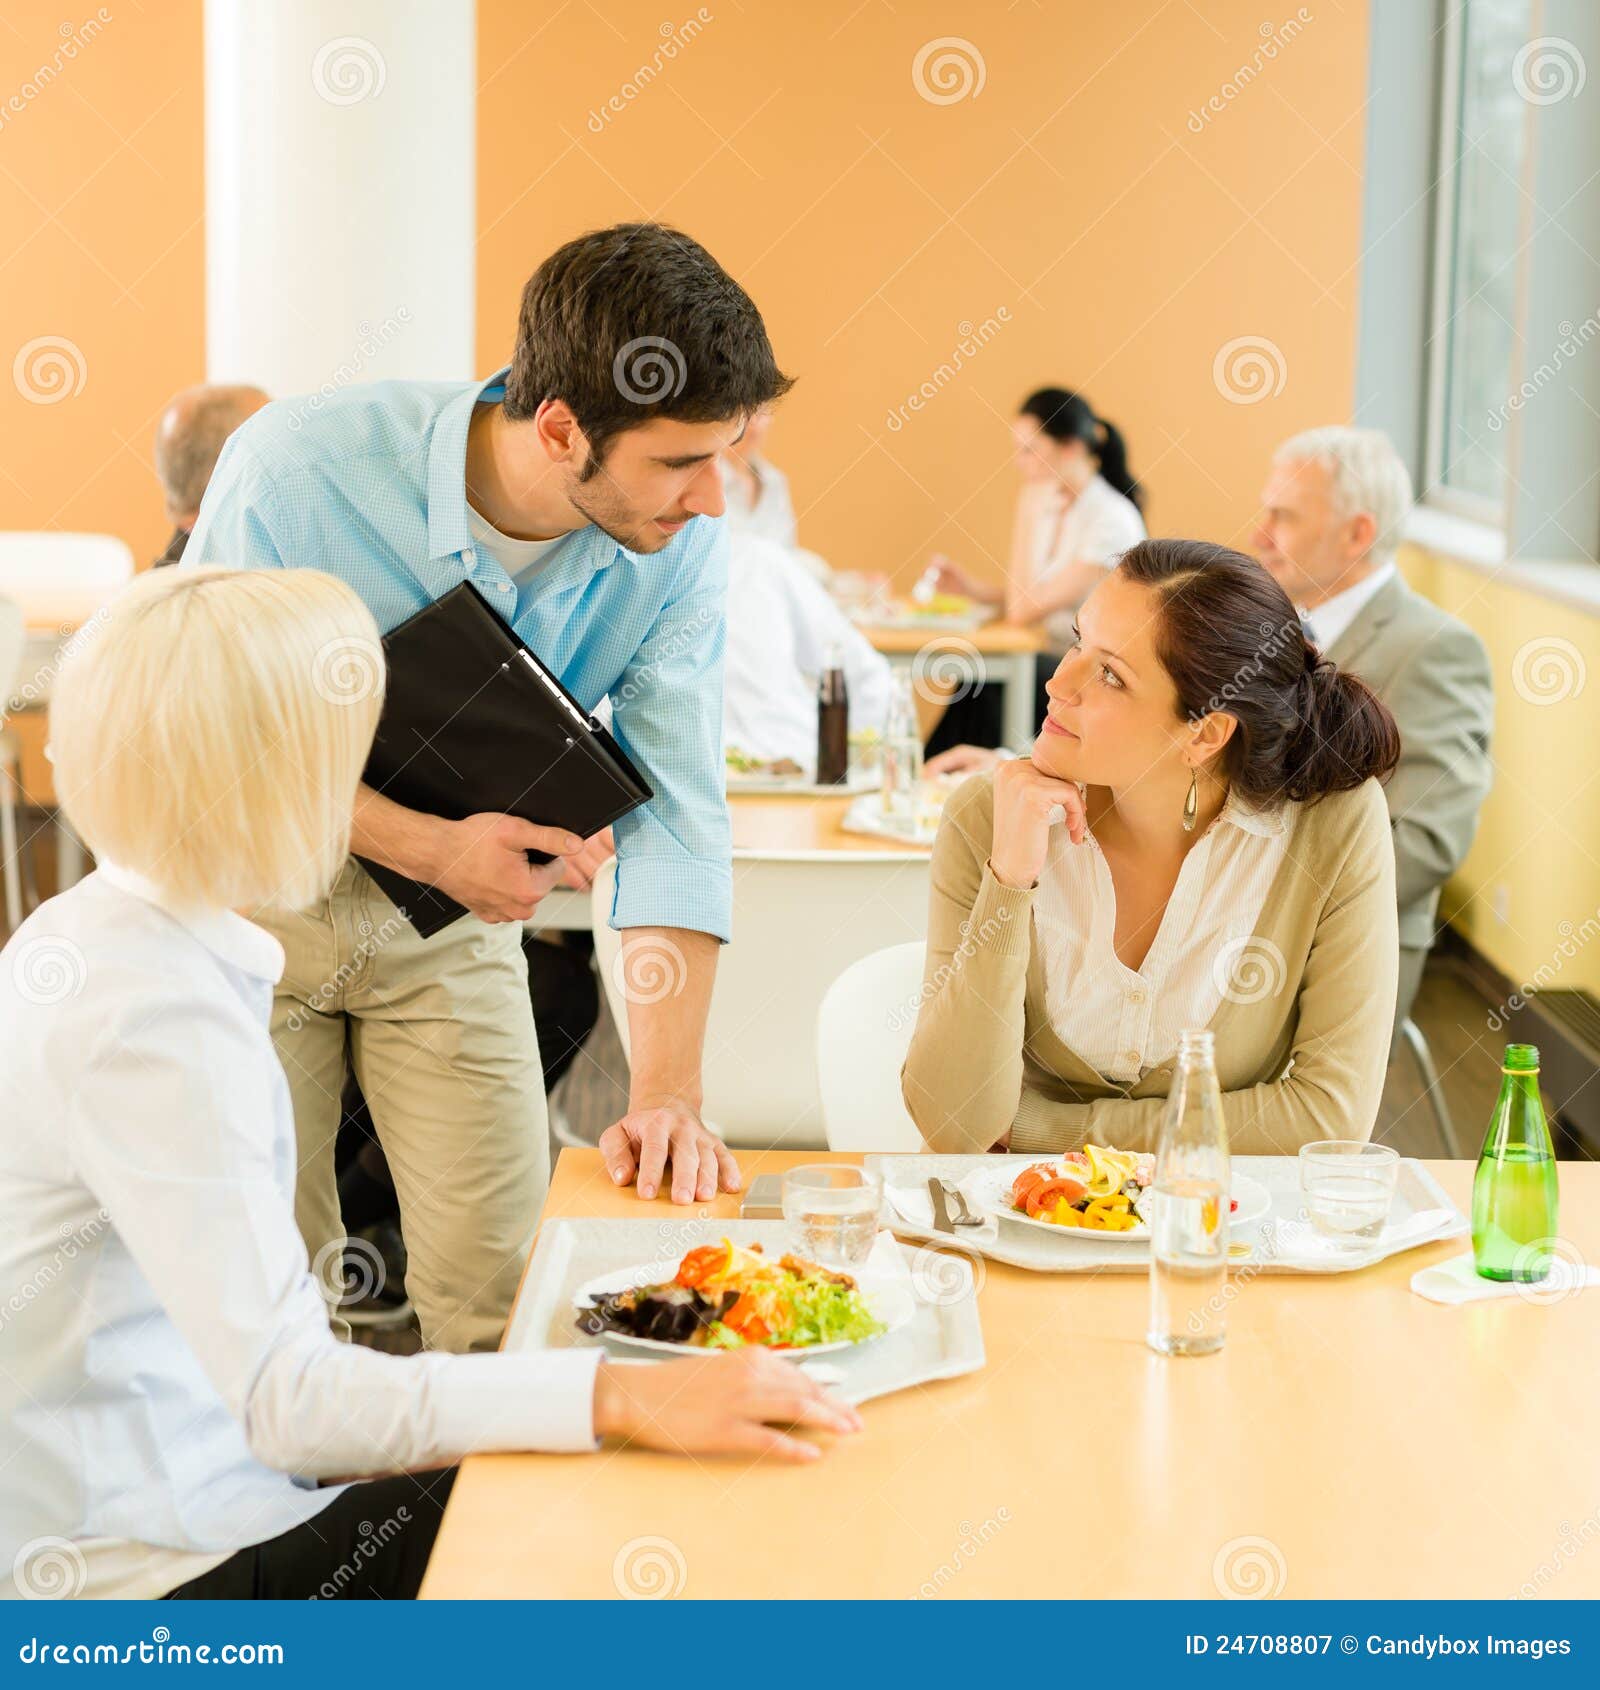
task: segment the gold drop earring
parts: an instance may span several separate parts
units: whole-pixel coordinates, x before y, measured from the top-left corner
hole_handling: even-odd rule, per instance
[[[1197,770],[1191,767],[1191,784],[1186,797],[1182,814],[1182,828],[1187,833],[1192,833],[1196,828],[1198,805],[1198,785]]]

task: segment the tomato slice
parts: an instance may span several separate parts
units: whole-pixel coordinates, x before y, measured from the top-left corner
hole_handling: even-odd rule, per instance
[[[702,1285],[726,1263],[728,1252],[723,1245],[709,1245],[691,1250],[684,1256],[674,1281],[680,1287],[694,1289]]]
[[[1026,1212],[1032,1217],[1037,1217],[1043,1209],[1049,1208],[1060,1198],[1071,1204],[1075,1204],[1087,1196],[1087,1186],[1079,1180],[1063,1177],[1054,1177],[1031,1189],[1025,1201]]]
[[[1012,1189],[1012,1201],[1014,1206],[1020,1207],[1024,1205],[1029,1194],[1043,1184],[1053,1176],[1053,1170],[1047,1166],[1035,1166],[1027,1169],[1017,1176]]]

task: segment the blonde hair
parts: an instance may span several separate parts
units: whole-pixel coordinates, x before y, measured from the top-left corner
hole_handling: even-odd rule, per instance
[[[349,586],[313,569],[253,572],[207,568],[152,571],[139,578],[75,639],[51,691],[50,746],[58,798],[71,823],[95,854],[147,878],[178,903],[204,906],[304,908],[326,894],[348,853],[352,806],[380,712],[385,672],[378,630],[369,611]]]

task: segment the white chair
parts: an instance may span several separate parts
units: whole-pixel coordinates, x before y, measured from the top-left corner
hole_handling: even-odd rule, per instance
[[[20,668],[29,685],[29,705],[39,708],[46,702],[50,680],[59,664],[62,642],[68,630],[89,623],[135,574],[134,554],[122,540],[107,534],[43,531],[0,531],[0,595],[13,600],[21,607],[24,623],[46,629],[25,640]],[[57,839],[58,891],[81,877],[84,853],[63,816],[54,817]]]
[[[21,923],[23,911],[21,855],[18,842],[17,809],[20,796],[20,749],[14,736],[5,729],[4,722],[9,693],[19,678],[26,635],[21,607],[8,598],[0,597],[0,873],[3,877],[4,903],[7,934],[14,933]]]
[[[87,601],[86,619],[134,575],[134,554],[122,540],[107,534],[42,531],[0,531],[0,594],[15,599],[30,616],[35,603],[53,613],[59,605]]]
[[[735,851],[733,863],[733,941],[720,956],[707,1031],[704,1064],[704,1117],[729,1144],[748,1147],[822,1148],[825,1144],[815,1042],[816,1017],[824,995],[846,965],[887,945],[916,939],[919,949],[926,925],[930,861],[924,853]],[[682,981],[682,960],[610,929],[608,923],[615,883],[614,861],[597,873],[592,892],[597,967],[626,1052],[628,997],[668,996]]]
[[[923,942],[894,945],[852,962],[829,987],[818,1011],[816,1033],[818,1073],[827,1146],[834,1151],[918,1152],[924,1148],[922,1137],[904,1106],[899,1079],[920,1006],[925,950]]]

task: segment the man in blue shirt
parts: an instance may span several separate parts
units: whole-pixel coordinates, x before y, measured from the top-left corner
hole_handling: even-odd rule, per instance
[[[755,304],[702,247],[678,231],[645,223],[591,232],[554,252],[526,284],[512,364],[482,384],[383,383],[269,405],[233,436],[217,467],[183,561],[244,567],[315,567],[347,580],[387,631],[462,581],[471,581],[588,710],[610,697],[616,738],[647,774],[656,797],[615,826],[619,878],[611,923],[627,932],[621,959],[632,1049],[629,1110],[600,1140],[611,1179],[686,1203],[738,1188],[737,1164],[699,1119],[701,1051],[719,941],[729,938],[732,867],[720,745],[727,545],[719,462],[753,411],[787,391]],[[353,819],[352,852],[439,887],[472,913],[421,941],[352,856],[325,908],[264,918],[287,949],[272,1028],[294,1095],[299,1161],[297,1214],[317,1268],[328,1278],[344,1249],[332,1158],[346,1045],[395,1177],[410,1260],[406,1283],[430,1348],[493,1348],[510,1309],[548,1173],[546,1113],[518,928],[585,842],[502,814],[451,821],[410,810],[363,786]],[[326,689],[375,684],[378,654],[336,651],[307,684]],[[555,853],[553,864],[530,865],[528,848]]]

